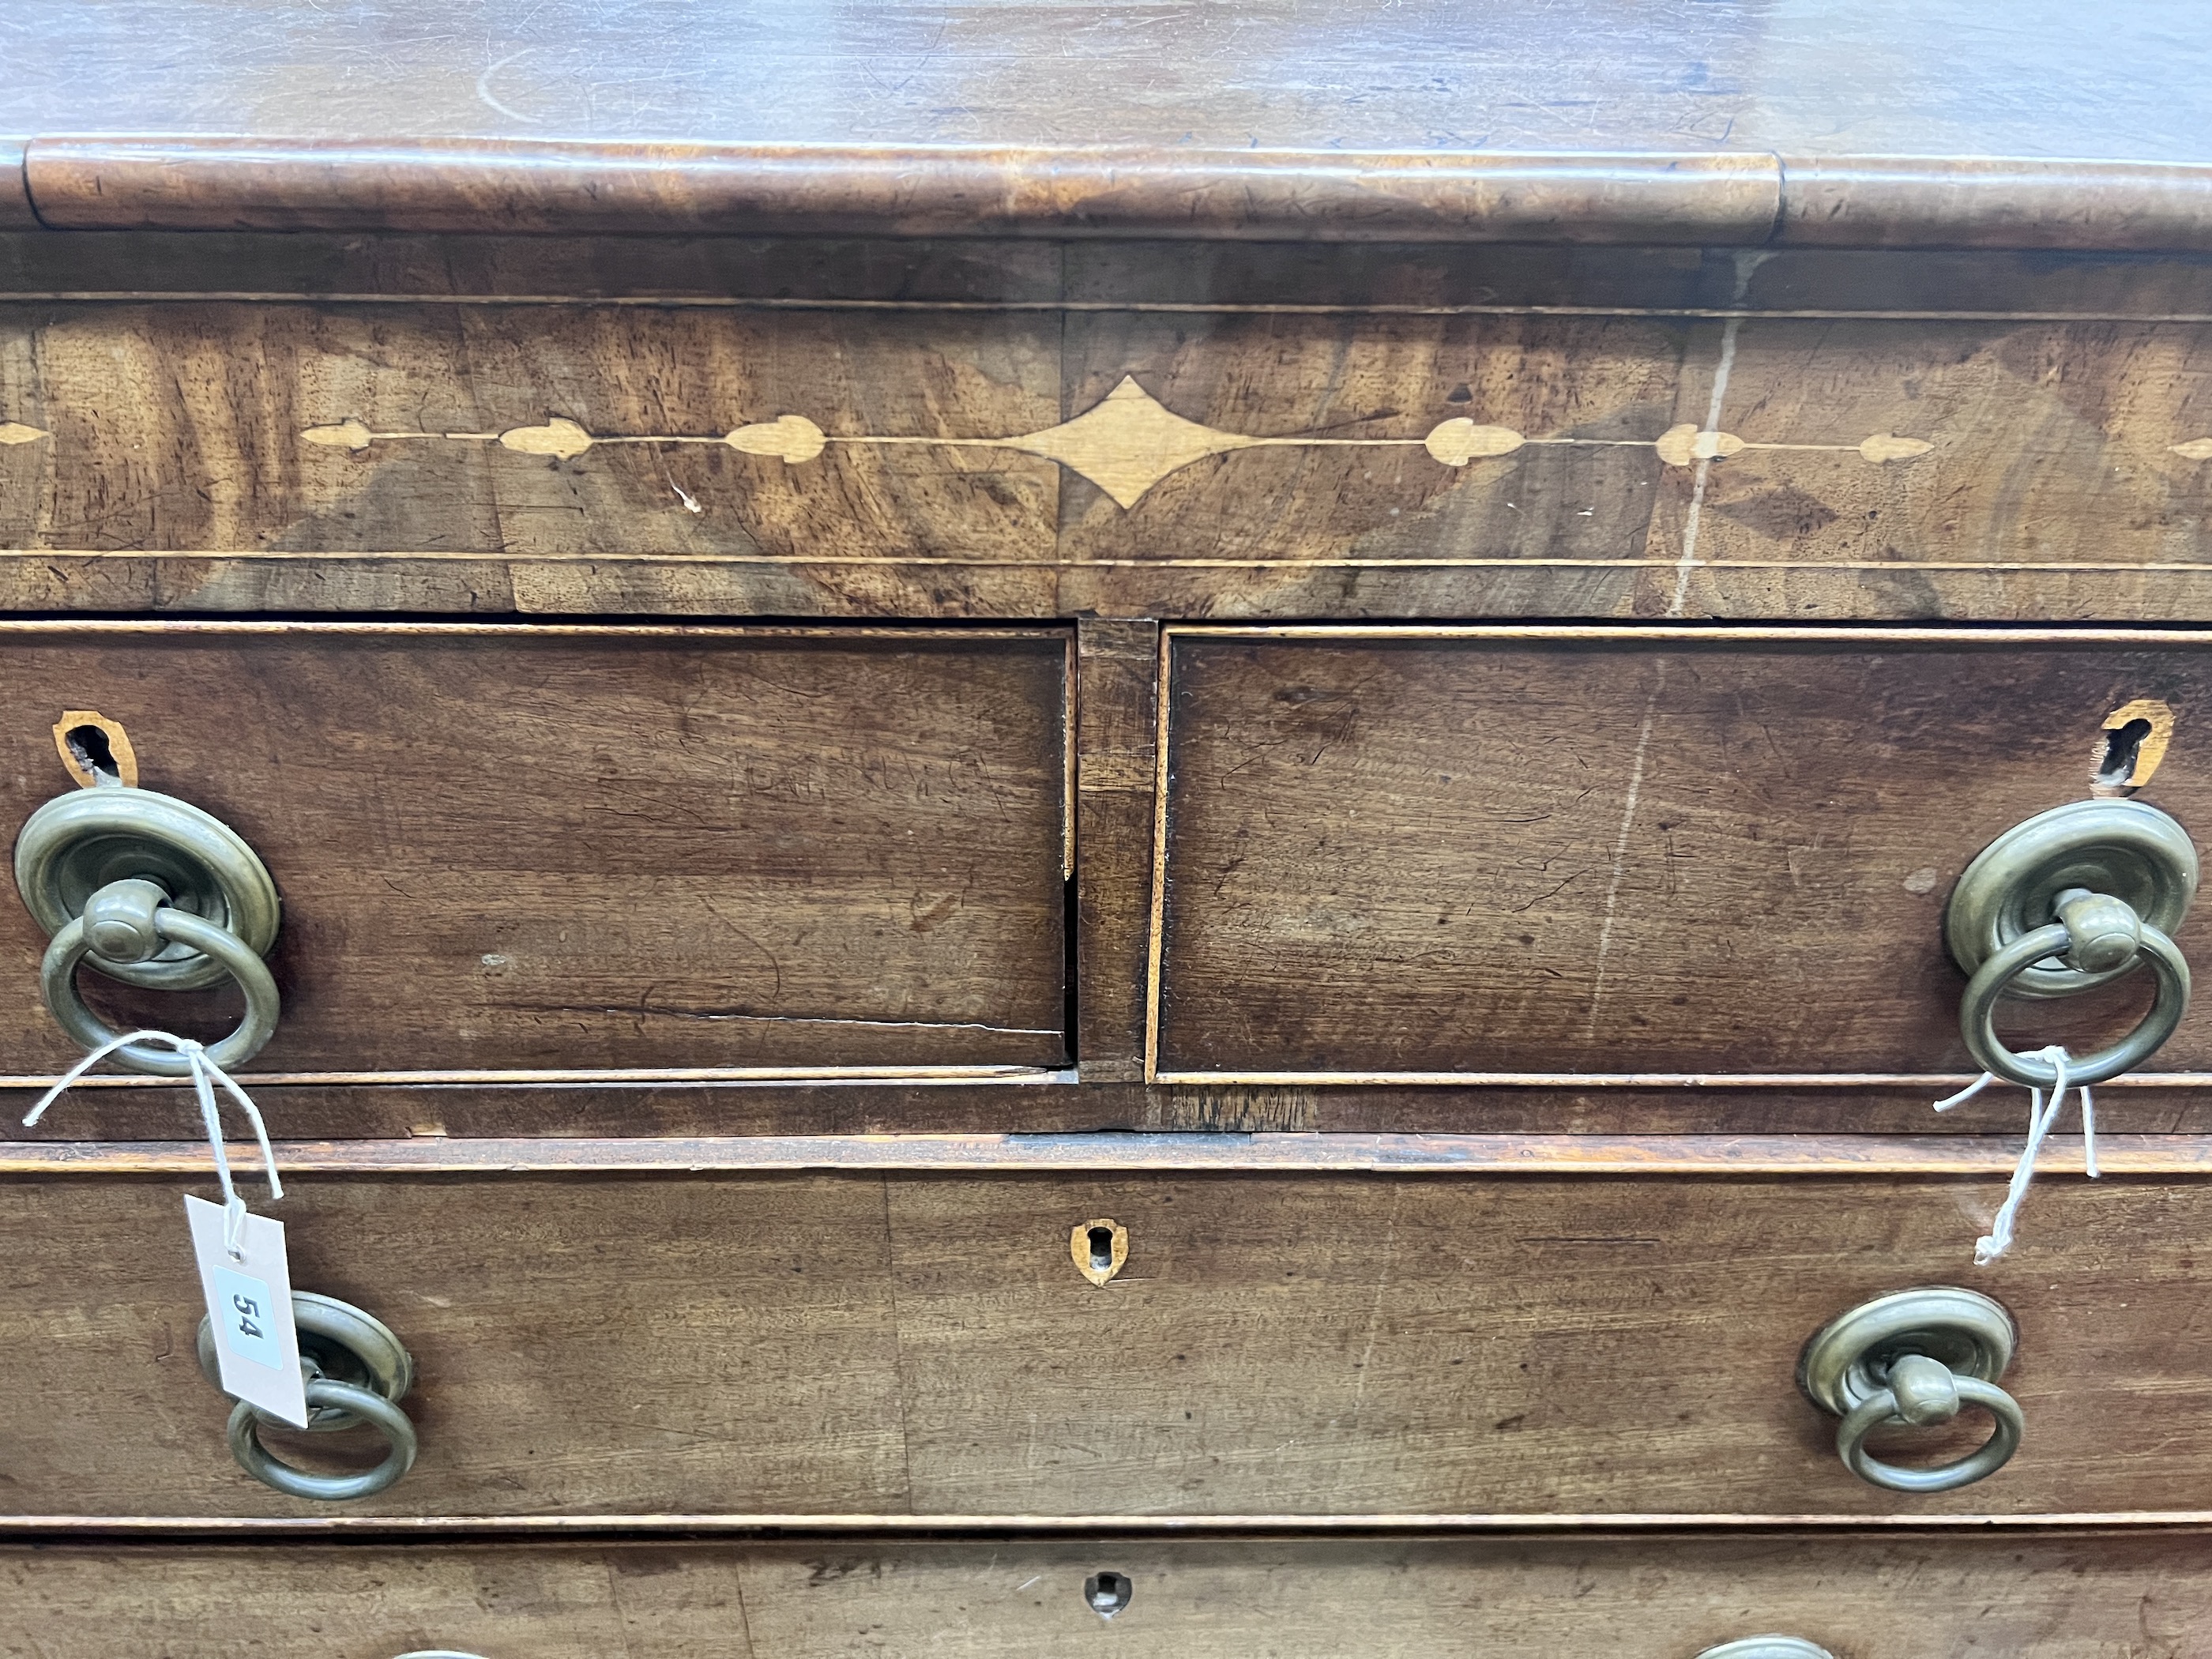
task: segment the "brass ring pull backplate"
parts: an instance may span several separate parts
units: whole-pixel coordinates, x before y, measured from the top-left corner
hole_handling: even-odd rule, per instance
[[[276,987],[263,959],[279,931],[282,908],[272,878],[250,847],[222,822],[185,802],[147,789],[108,786],[75,793],[46,803],[27,819],[15,847],[15,871],[19,894],[52,940],[41,966],[42,991],[58,1024],[88,1050],[116,1036],[85,1005],[75,981],[81,965],[125,984],[155,989],[189,989],[234,977],[245,993],[247,1013],[238,1029],[208,1051],[217,1065],[233,1067],[258,1052],[274,1033],[281,1007]],[[155,1075],[184,1075],[189,1067],[180,1054],[133,1045],[118,1052],[119,1064]]]
[[[1800,1389],[1824,1411],[1840,1419],[1836,1443],[1839,1457],[1861,1479],[1890,1490],[1924,1493],[1950,1490],[1983,1480],[2003,1466],[2018,1449],[2025,1421],[2017,1402],[1996,1384],[2017,1347],[2017,1328],[2008,1312],[1991,1298],[1965,1288],[1930,1285],[1881,1297],[1845,1313],[1812,1337],[1801,1354],[1797,1373]],[[1871,1455],[1863,1443],[1877,1426],[1929,1426],[1951,1420],[1969,1405],[1986,1410],[1996,1425],[1989,1441],[1960,1460],[1933,1468],[1917,1468],[1887,1463]]]
[[[350,1501],[386,1490],[409,1471],[416,1455],[416,1432],[398,1403],[410,1391],[414,1377],[413,1358],[389,1327],[356,1306],[326,1296],[295,1291],[292,1300],[307,1383],[310,1431],[337,1431],[364,1425],[378,1429],[390,1443],[387,1456],[374,1468],[353,1475],[320,1475],[301,1470],[276,1458],[259,1441],[260,1429],[279,1422],[242,1401],[234,1407],[227,1426],[228,1443],[240,1466],[265,1485],[292,1496],[322,1501]],[[220,1386],[213,1330],[204,1318],[197,1339],[197,1356],[204,1376]]]
[[[1961,1005],[1961,1033],[1977,1063],[1991,1074],[2033,1089],[2053,1087],[2057,1074],[2049,1061],[2010,1051],[1995,1034],[1994,1014],[2002,998],[2069,998],[2148,966],[2158,981],[2154,1006],[2128,1037],[2069,1066],[2069,1079],[2082,1085],[2104,1081],[2142,1063],[2174,1032],[2188,1006],[2191,983],[2187,963],[2170,937],[2185,917],[2198,884],[2198,858],[2185,830],[2166,813],[2138,800],[2103,799],[2072,803],[2035,816],[2000,836],[1978,855],[1960,878],[1946,908],[1944,931],[1951,956],[1971,979]]]

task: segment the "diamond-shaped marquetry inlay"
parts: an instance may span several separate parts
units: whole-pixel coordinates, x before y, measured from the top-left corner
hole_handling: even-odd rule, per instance
[[[1458,469],[1534,446],[1649,447],[1665,465],[1685,467],[1720,461],[1751,450],[1847,453],[1875,465],[1912,460],[1936,447],[1928,440],[1879,433],[1854,444],[1752,441],[1724,431],[1680,424],[1650,440],[1528,435],[1513,428],[1458,417],[1442,422],[1419,437],[1254,436],[1212,427],[1170,410],[1132,377],[1125,375],[1103,401],[1066,422],[1038,431],[1004,437],[890,434],[828,434],[805,416],[788,413],[717,434],[596,434],[568,416],[549,416],[543,424],[484,432],[376,431],[357,418],[308,428],[301,434],[308,443],[358,452],[387,441],[437,440],[488,443],[522,453],[571,460],[603,444],[719,445],[795,465],[814,460],[828,447],[910,445],[1006,449],[1048,459],[1090,480],[1122,508],[1130,508],[1169,476],[1203,459],[1258,447],[1420,447],[1439,465]]]

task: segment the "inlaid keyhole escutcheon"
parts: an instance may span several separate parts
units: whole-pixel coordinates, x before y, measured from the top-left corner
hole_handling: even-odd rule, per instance
[[[52,728],[57,749],[65,766],[80,787],[138,787],[138,765],[132,743],[121,724],[89,709],[65,711]]]
[[[1132,1582],[1127,1575],[1115,1571],[1100,1571],[1091,1576],[1085,1583],[1084,1594],[1085,1604],[1103,1619],[1111,1619],[1128,1606],[1133,1593]]]
[[[1070,1255],[1078,1269],[1093,1285],[1103,1286],[1119,1274],[1126,1262],[1130,1242],[1127,1228],[1110,1218],[1095,1218],[1078,1224],[1070,1233]]]

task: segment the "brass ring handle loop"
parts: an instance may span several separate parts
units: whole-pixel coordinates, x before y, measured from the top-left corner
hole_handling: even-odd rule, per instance
[[[252,848],[221,819],[180,799],[143,788],[105,787],[77,791],[44,804],[27,820],[15,846],[14,869],[19,896],[47,936],[58,935],[102,889],[128,879],[151,882],[166,896],[168,905],[224,927],[260,956],[271,947],[279,932],[283,908],[272,877]],[[223,966],[182,943],[156,944],[151,954],[94,950],[89,966],[108,977],[145,988],[179,991],[221,982]]]
[[[240,1401],[231,1412],[227,1431],[229,1446],[238,1463],[250,1474],[276,1491],[301,1498],[329,1502],[349,1501],[374,1495],[391,1486],[408,1472],[416,1457],[417,1440],[411,1421],[400,1408],[371,1389],[325,1378],[313,1378],[306,1383],[306,1400],[311,1408],[343,1412],[381,1431],[391,1445],[387,1455],[376,1468],[355,1475],[320,1475],[301,1470],[275,1457],[259,1443],[260,1415],[252,1405]]]
[[[276,981],[258,952],[228,929],[164,903],[152,912],[151,927],[161,940],[182,945],[221,965],[238,982],[246,997],[246,1012],[238,1027],[222,1041],[207,1046],[208,1058],[219,1067],[232,1069],[258,1053],[275,1034],[282,1009]],[[41,988],[48,1008],[65,1032],[90,1051],[120,1036],[89,1010],[76,984],[78,965],[94,951],[84,916],[72,919],[54,935],[41,963]],[[184,1054],[132,1043],[116,1050],[117,1063],[146,1074],[181,1077],[189,1074],[190,1065]]]
[[[1865,1451],[1864,1439],[1877,1426],[1908,1425],[1911,1420],[1902,1413],[1896,1392],[1886,1388],[1869,1397],[1844,1418],[1838,1429],[1837,1447],[1842,1460],[1855,1474],[1874,1485],[1899,1492],[1925,1493],[1951,1490],[1980,1480],[2003,1467],[2018,1449],[2025,1425],[2021,1407],[2009,1394],[1992,1383],[1972,1376],[1958,1376],[1952,1380],[1959,1404],[1981,1407],[1991,1415],[1996,1426],[1990,1439],[1965,1458],[1934,1468],[1911,1468],[1885,1462]]]
[[[2058,1080],[2051,1061],[2010,1051],[1994,1030],[1994,1012],[2011,981],[2039,963],[2068,951],[2074,936],[2063,923],[2055,922],[2021,935],[1983,961],[1972,977],[1961,1003],[1961,1030],[1969,1052],[1985,1072],[2033,1089],[2050,1090]],[[2068,1081],[2077,1085],[2099,1084],[2142,1064],[2172,1036],[2186,1012],[2191,996],[2191,973],[2181,951],[2166,933],[2146,921],[2140,924],[2139,959],[2150,964],[2158,984],[2153,1008],[2128,1036],[2109,1048],[2068,1065]]]
[[[1800,1355],[1796,1381],[1808,1400],[1841,1421],[1835,1444],[1842,1462],[1858,1478],[1893,1491],[1921,1493],[1947,1491],[1984,1479],[2002,1467],[2019,1448],[2024,1417],[2018,1402],[1996,1384],[2009,1365],[2018,1343],[2017,1327],[2003,1305],[1979,1292],[1956,1286],[1924,1285],[1875,1297],[1837,1317],[1808,1340]],[[1951,1421],[1966,1405],[1984,1407],[1996,1421],[1991,1437],[1970,1455],[1948,1465],[1924,1469],[1893,1466],[1868,1454],[1863,1442],[1878,1425],[1928,1426]]]

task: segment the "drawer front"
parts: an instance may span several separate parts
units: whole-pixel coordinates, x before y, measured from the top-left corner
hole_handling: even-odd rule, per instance
[[[590,1545],[91,1545],[0,1549],[0,1653],[60,1659],[155,1652],[178,1659],[310,1651],[335,1659],[384,1659],[424,1650],[547,1659],[694,1659],[695,1656],[836,1656],[1106,1655],[1164,1659],[1418,1659],[1470,1651],[1520,1659],[1596,1652],[1625,1659],[1693,1659],[1711,1646],[1757,1633],[1793,1633],[1846,1659],[2106,1659],[2125,1653],[2192,1659],[2212,1654],[2212,1575],[2201,1532],[2130,1535],[1872,1538],[1799,1533],[1752,1540],[1162,1540],[822,1541],[775,1545],[646,1542]],[[1109,1619],[1089,1605],[1099,1581],[1127,1598]]]
[[[1316,630],[1170,630],[1152,1035],[1153,1073],[1164,1080],[1469,1082],[1692,1073],[1707,1077],[1973,1073],[1958,1024],[1963,977],[1944,951],[1944,902],[1961,870],[1996,836],[2033,814],[2090,794],[2109,717],[2132,702],[2163,704],[2172,739],[2142,796],[2199,832],[2212,823],[2212,769],[2205,765],[2212,661],[2185,636],[1569,629]],[[2144,974],[2099,992],[2003,1017],[2015,1047],[2065,1041],[2079,1054],[2120,1036],[2148,1003]],[[2212,1068],[2212,1010],[2200,1006],[2151,1063],[2157,1073]]]
[[[1051,1065],[1064,1059],[1066,639],[1060,633],[172,624],[5,630],[0,704],[10,712],[0,822],[11,827],[71,787],[51,729],[65,711],[97,711],[125,733],[143,787],[183,799],[230,824],[269,866],[283,896],[283,921],[270,959],[283,1000],[280,1027],[254,1069],[285,1073]],[[19,903],[0,905],[0,1030],[15,1073],[60,1069],[79,1053],[41,1005],[38,967],[46,935]],[[229,991],[135,992],[83,971],[85,997],[112,1023],[213,1036],[236,1020]]]
[[[2046,1176],[2010,1257],[1984,1271],[1970,1261],[2002,1180],[1863,1176],[1391,1177],[756,1175],[360,1179],[328,1168],[296,1171],[284,1203],[295,1287],[339,1297],[384,1319],[414,1354],[420,1462],[394,1488],[344,1513],[433,1516],[788,1514],[997,1516],[1472,1514],[1830,1515],[2041,1514],[2201,1510],[2212,1484],[2212,1328],[2197,1259],[2212,1224],[2212,1182]],[[74,1175],[0,1187],[0,1228],[14,1271],[0,1294],[0,1387],[29,1402],[0,1445],[0,1503],[24,1515],[296,1516],[331,1512],[265,1491],[234,1468],[222,1437],[226,1404],[194,1367],[198,1293],[173,1181]],[[2019,1352],[2002,1378],[2027,1420],[2019,1455],[1980,1484],[1929,1497],[1875,1489],[1838,1461],[1835,1422],[1799,1395],[1795,1368],[1808,1335],[1871,1297],[1926,1284],[1965,1285],[2000,1300],[2019,1322]],[[1973,1414],[1893,1455],[1956,1458],[1985,1430]],[[1120,1271],[1094,1285],[1089,1233],[1120,1226]],[[324,1442],[336,1456],[381,1455],[367,1436]]]
[[[1359,247],[685,239],[0,236],[0,603],[27,612],[212,603],[247,613],[385,606],[400,611],[1037,617],[1080,613],[1259,618],[1497,616],[2204,618],[2201,560],[2212,352],[2203,260],[1771,250],[1757,272],[1688,251]]]

